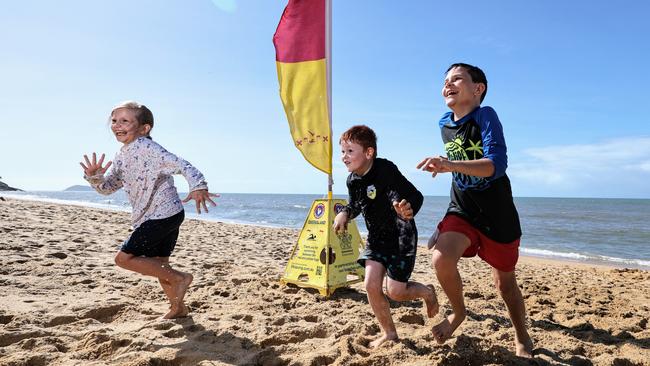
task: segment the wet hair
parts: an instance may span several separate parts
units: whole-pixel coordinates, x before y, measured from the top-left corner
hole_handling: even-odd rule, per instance
[[[154,126],[154,119],[153,114],[150,109],[146,107],[146,106],[135,101],[124,101],[115,106],[112,110],[109,119],[110,122],[114,112],[118,109],[128,109],[134,111],[136,120],[140,126],[145,125],[150,125],[150,129],[147,137],[151,138],[149,135]]]
[[[341,136],[339,140],[339,145],[343,141],[347,141],[356,143],[363,147],[364,151],[371,146],[374,150],[373,158],[377,157],[377,138],[375,133],[372,129],[367,126],[363,125],[355,125],[344,132]]]
[[[482,83],[485,85],[485,89],[481,96],[480,102],[484,102],[483,101],[487,93],[488,85],[487,79],[485,74],[479,67],[463,63],[454,63],[449,67],[445,73],[445,75],[454,68],[458,67],[462,67],[467,71],[471,78],[473,83]]]

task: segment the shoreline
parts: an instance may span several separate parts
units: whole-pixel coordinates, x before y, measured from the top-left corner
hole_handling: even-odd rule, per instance
[[[539,256],[527,254],[520,254],[519,259],[521,261],[535,261],[539,263],[547,263],[557,265],[561,265],[585,267],[608,269],[629,269],[650,272],[650,267],[640,265],[620,263],[620,264],[610,262],[594,260],[582,260],[563,258],[550,258],[543,256]]]
[[[238,225],[189,219],[184,222],[171,262],[175,268],[195,275],[185,300],[192,310],[186,319],[160,320],[168,306],[157,280],[120,269],[114,263],[114,254],[129,233],[129,213],[76,206],[9,199],[0,202],[0,282],[4,292],[0,299],[0,366],[60,364],[140,366],[154,364],[185,365],[327,365],[351,366],[372,365],[444,365],[487,364],[530,365],[513,354],[513,331],[505,307],[492,280],[491,269],[476,257],[459,262],[468,315],[451,339],[441,346],[434,341],[430,330],[451,308],[431,269],[428,251],[419,251],[412,280],[435,286],[442,312],[428,320],[422,300],[390,302],[392,314],[400,339],[373,350],[367,346],[380,332],[361,282],[341,289],[328,298],[311,289],[279,284],[299,230]],[[517,277],[525,302],[529,332],[536,345],[536,364],[551,365],[644,365],[650,358],[650,275],[648,271],[606,268],[524,258],[517,266]]]
[[[537,255],[535,254],[525,253],[520,250],[519,258],[525,260],[529,259],[538,260],[542,262],[553,262],[557,264],[570,264],[621,269],[636,269],[646,271],[650,271],[650,265],[645,265],[633,263],[625,263],[623,258],[616,258],[621,261],[613,261],[601,260],[593,258],[585,259],[575,259],[562,256],[549,256],[541,254]],[[124,208],[109,204],[97,204],[88,202],[76,201],[70,201],[53,198],[38,198],[31,196],[27,197],[19,195],[10,195],[4,196],[8,199],[12,199],[61,205],[68,205],[76,207],[83,207],[116,212],[130,212],[130,208]],[[257,223],[245,222],[234,220],[220,219],[208,217],[202,217],[191,212],[186,212],[187,219],[193,219],[206,222],[217,223],[222,223],[230,225],[238,225],[274,229],[300,230],[300,228],[285,227],[278,225],[265,225]],[[427,251],[427,238],[418,239],[418,244],[420,251]],[[365,239],[365,234],[361,236]],[[526,249],[524,244],[523,250]],[[3,192],[0,192],[1,197]]]

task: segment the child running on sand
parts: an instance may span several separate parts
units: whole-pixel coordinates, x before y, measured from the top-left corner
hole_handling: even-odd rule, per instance
[[[105,177],[104,174],[113,163],[110,161],[103,167],[104,153],[97,162],[97,155],[92,153],[92,161],[84,154],[85,163],[79,163],[84,170],[84,177],[98,193],[108,195],[123,187],[133,208],[132,219],[134,230],[129,238],[125,241],[115,258],[116,264],[125,269],[158,278],[160,284],[170,303],[170,311],[163,317],[167,319],[186,316],[190,311],[183,301],[186,292],[193,279],[193,275],[173,269],[169,262],[169,258],[176,244],[180,226],[184,219],[183,203],[195,199],[198,213],[201,214],[201,206],[208,213],[206,201],[216,206],[210,197],[220,196],[209,192],[203,174],[186,161],[167,151],[151,139],[150,134],[154,121],[152,112],[145,106],[133,101],[128,101],[120,104],[113,109],[110,116],[111,128],[117,140],[124,144],[115,157],[113,167]],[[182,202],[173,183],[173,174],[182,174],[188,182],[190,190],[189,194]]]
[[[532,358],[533,343],[526,329],[524,301],[516,280],[515,271],[521,234],[519,217],[513,200],[510,182],[506,174],[507,162],[506,146],[501,123],[494,109],[480,106],[487,92],[487,78],[479,67],[457,62],[448,68],[441,94],[451,111],[444,114],[439,123],[447,156],[427,157],[418,164],[418,168],[432,173],[433,177],[440,173],[452,172],[451,200],[445,216],[430,240],[429,247],[433,247],[432,263],[439,281],[452,306],[452,314],[433,328],[433,335],[440,344],[448,340],[466,317],[461,278],[457,266],[460,257],[471,257],[477,255],[492,267],[492,277],[507,307],[515,332],[515,350],[517,356]]]
[[[349,221],[362,213],[368,230],[367,246],[358,261],[360,265],[365,267],[365,286],[370,305],[384,333],[369,345],[374,348],[389,340],[394,340],[398,338],[395,326],[391,317],[389,303],[382,290],[382,284],[387,274],[387,295],[398,302],[422,298],[426,305],[428,318],[434,317],[438,311],[438,304],[433,287],[409,280],[415,264],[418,237],[414,217],[422,205],[423,196],[400,172],[396,166],[388,160],[376,157],[376,136],[373,130],[366,126],[355,126],[344,132],[339,141],[342,149],[342,160],[351,173],[347,180],[350,202],[335,218],[333,226],[336,232],[345,231]]]

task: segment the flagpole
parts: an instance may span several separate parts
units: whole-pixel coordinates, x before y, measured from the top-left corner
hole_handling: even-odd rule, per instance
[[[328,175],[328,200],[332,200],[333,178],[332,174],[333,172],[332,160],[333,156],[332,141],[333,137],[332,122],[332,54],[331,50],[332,34],[332,0],[325,0],[326,4],[326,20],[325,24],[326,28],[326,40],[325,44],[326,50],[326,57],[327,83],[329,124],[330,136],[329,142],[330,146],[329,150],[330,154],[329,160],[330,166],[330,172]]]

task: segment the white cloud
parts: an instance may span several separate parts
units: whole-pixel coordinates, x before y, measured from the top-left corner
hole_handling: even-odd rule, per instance
[[[526,153],[543,161],[550,163],[558,163],[569,166],[581,166],[585,161],[602,160],[605,162],[628,161],[631,159],[638,159],[643,160],[647,159],[650,154],[650,137],[634,137],[630,138],[621,138],[597,144],[582,144],[559,146],[550,146],[542,148],[525,149]]]
[[[650,160],[646,162],[641,164],[639,168],[642,170],[650,172]]]
[[[508,173],[518,184],[524,195],[596,196],[619,197],[650,197],[650,137],[631,137],[629,138],[619,138],[593,144],[558,145],[523,150],[523,156],[511,155]]]

